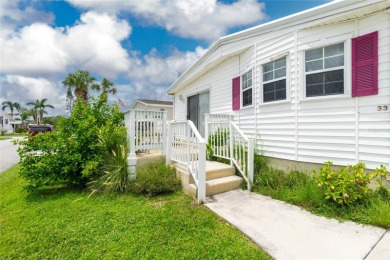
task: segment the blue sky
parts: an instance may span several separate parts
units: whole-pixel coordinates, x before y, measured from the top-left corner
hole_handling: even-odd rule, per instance
[[[175,79],[203,54],[219,37],[314,7],[327,3],[330,0],[281,0],[227,0],[223,1],[207,0],[136,0],[104,1],[84,0],[48,1],[0,0],[0,26],[0,103],[8,100],[20,102],[23,106],[26,102],[47,97],[56,108],[51,114],[65,114],[65,89],[61,83],[68,73],[81,69],[88,70],[99,81],[106,77],[115,83],[119,93],[111,98],[111,102],[116,102],[119,98],[129,107],[136,98],[167,99],[166,90]]]

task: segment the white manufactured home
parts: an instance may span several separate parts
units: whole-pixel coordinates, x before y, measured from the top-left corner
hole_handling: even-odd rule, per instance
[[[388,169],[390,162],[390,0],[355,0],[353,1],[336,1],[299,13],[220,38],[201,58],[176,80],[168,90],[169,94],[174,96],[174,118],[177,122],[191,120],[203,138],[215,133],[221,118],[229,118],[248,139],[253,139],[255,151],[276,159],[279,163],[288,165],[295,162],[306,163],[323,163],[330,160],[336,165],[347,165],[363,161],[370,170],[384,164]]]

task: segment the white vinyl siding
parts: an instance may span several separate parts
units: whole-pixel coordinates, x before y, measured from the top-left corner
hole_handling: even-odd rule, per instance
[[[186,96],[204,89],[210,89],[210,113],[229,113],[234,115],[234,119],[242,131],[251,138],[256,138],[256,148],[258,153],[267,156],[303,162],[320,163],[331,161],[336,165],[354,164],[359,161],[364,162],[370,170],[382,164],[389,168],[390,158],[390,111],[378,111],[378,106],[390,105],[390,48],[390,18],[387,12],[366,15],[379,6],[375,5],[351,11],[350,13],[332,17],[335,22],[329,22],[325,19],[318,21],[312,21],[288,28],[238,40],[223,44],[213,57],[235,50],[249,48],[243,53],[230,57],[211,68],[205,63],[207,71],[189,83],[180,91],[175,94],[175,120],[185,120],[185,104],[178,99],[179,94]],[[378,67],[378,95],[351,98],[351,39],[375,31],[379,33],[378,52],[379,56]],[[263,79],[263,66],[282,54],[287,54],[287,69],[286,74],[287,84],[285,100],[264,103],[263,85],[268,82]],[[336,70],[343,69],[343,94],[306,97],[306,75]],[[322,58],[322,69],[306,71],[305,52],[320,48],[325,52],[324,47],[344,43],[344,65],[327,69]],[[252,69],[253,105],[233,112],[231,106],[231,94],[232,79],[245,74]],[[334,58],[334,63],[339,58]]]

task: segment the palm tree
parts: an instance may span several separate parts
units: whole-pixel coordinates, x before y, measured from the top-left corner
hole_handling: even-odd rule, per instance
[[[28,102],[27,105],[31,105],[34,107],[30,110],[32,110],[32,114],[34,119],[34,123],[36,123],[36,120],[39,119],[39,123],[41,123],[43,118],[43,115],[48,113],[47,112],[45,109],[46,108],[53,108],[55,107],[49,104],[46,104],[47,99],[45,98],[41,100],[38,100],[38,99],[34,102]]]
[[[29,102],[25,104],[33,107],[30,109],[30,113],[33,118],[34,124],[38,124],[37,119],[38,121],[38,110],[39,102],[37,99],[36,102]]]
[[[93,89],[99,89],[99,85],[95,83],[95,78],[90,75],[88,71],[79,70],[74,73],[70,73],[63,82],[64,86],[68,88],[68,92],[69,90],[70,92],[71,88],[75,88],[74,93],[76,97],[77,98],[81,98],[85,104],[87,103],[88,99],[88,91],[90,88]]]
[[[117,90],[114,86],[114,84],[110,81],[107,79],[105,77],[97,90],[98,90],[103,92],[99,95],[100,100],[104,102],[107,102],[108,98],[108,94],[111,93],[115,95],[117,91]]]
[[[19,103],[18,102],[6,101],[2,103],[3,107],[2,105],[2,109],[4,112],[6,108],[9,108],[10,112],[10,115],[12,119],[14,114],[14,110],[15,108],[18,112],[20,109],[21,108]]]
[[[20,110],[20,114],[21,112],[20,116],[22,123],[22,127],[26,129],[27,127],[26,122],[29,117],[32,116],[31,112],[32,111],[24,107],[21,107]]]

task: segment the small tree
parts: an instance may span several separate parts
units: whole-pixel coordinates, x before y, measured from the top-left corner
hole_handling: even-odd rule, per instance
[[[126,130],[123,124],[123,115],[117,105],[109,106],[105,103],[99,102],[92,100],[86,105],[79,99],[78,99],[69,118],[59,117],[58,123],[56,129],[59,131],[54,131],[49,134],[38,134],[19,141],[20,146],[19,150],[20,160],[20,175],[28,181],[28,188],[33,189],[50,184],[67,182],[72,185],[80,186],[84,186],[89,182],[107,171],[108,160],[107,156],[118,151],[118,147],[123,146],[124,152],[127,156],[128,151],[126,145]],[[126,163],[126,155],[124,160]]]

